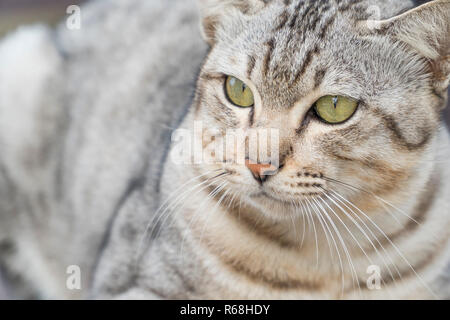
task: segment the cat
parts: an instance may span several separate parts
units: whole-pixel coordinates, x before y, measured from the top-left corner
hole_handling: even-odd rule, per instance
[[[450,185],[449,134],[442,121],[450,75],[450,0],[435,0],[418,7],[410,0],[211,0],[105,1],[94,1],[82,8],[82,29],[69,31],[63,23],[55,30],[40,26],[23,28],[8,36],[0,45],[0,265],[10,296],[25,298],[116,299],[450,299],[449,265]],[[246,150],[244,162],[229,161],[206,150],[225,141],[222,135],[212,137],[214,131],[265,129],[277,129],[279,150],[257,159],[247,150],[248,138],[235,147]],[[201,155],[202,161],[177,163],[177,132],[193,133],[194,157]],[[78,267],[81,283],[76,289],[68,285],[73,266]]]

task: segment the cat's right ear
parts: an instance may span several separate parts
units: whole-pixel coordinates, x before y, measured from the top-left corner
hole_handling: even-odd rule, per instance
[[[450,0],[435,0],[413,9],[393,18],[377,22],[376,32],[392,36],[402,42],[407,44],[430,62],[430,66],[434,73],[434,85],[436,90],[440,92],[446,92],[450,79]]]
[[[223,25],[231,23],[244,14],[250,14],[259,10],[264,6],[264,2],[260,0],[197,0],[201,19],[201,28],[204,39],[211,45],[215,44],[218,38]]]

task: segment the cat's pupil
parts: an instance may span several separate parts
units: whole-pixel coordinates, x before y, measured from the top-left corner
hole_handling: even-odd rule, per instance
[[[338,98],[339,97],[333,97],[333,102],[335,110],[337,108]]]

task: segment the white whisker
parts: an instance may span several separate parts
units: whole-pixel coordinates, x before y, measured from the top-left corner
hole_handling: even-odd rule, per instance
[[[374,225],[374,226],[391,245],[397,253],[419,280],[422,284],[433,296],[437,298],[436,294],[435,294],[422,278],[416,271],[400,250],[398,248],[386,234],[385,232],[362,211],[356,206],[344,198],[345,202],[346,201],[360,213],[370,222]]]

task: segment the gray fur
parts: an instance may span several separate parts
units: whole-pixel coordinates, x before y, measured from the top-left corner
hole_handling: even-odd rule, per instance
[[[306,292],[255,289],[244,280],[235,286],[227,287],[229,269],[219,267],[216,257],[194,241],[192,235],[177,215],[169,216],[141,246],[147,226],[163,202],[184,180],[168,160],[171,131],[181,125],[187,127],[192,119],[197,76],[204,62],[203,70],[225,65],[225,58],[250,49],[257,58],[255,76],[263,70],[261,62],[269,56],[266,77],[255,80],[276,113],[282,107],[290,107],[311,90],[311,77],[305,76],[307,67],[320,72],[322,61],[328,61],[328,72],[343,74],[343,83],[333,84],[347,92],[357,92],[366,99],[382,104],[385,100],[377,95],[385,87],[395,87],[399,95],[413,95],[417,88],[407,86],[401,76],[413,78],[415,86],[426,87],[429,79],[421,74],[423,61],[402,46],[383,46],[380,55],[393,54],[386,69],[403,73],[374,76],[370,72],[375,66],[368,65],[365,73],[358,69],[358,59],[368,47],[341,47],[342,56],[337,56],[325,46],[343,38],[347,44],[355,40],[346,20],[332,22],[330,37],[317,40],[332,14],[353,1],[340,1],[337,8],[332,6],[314,22],[317,32],[304,35],[289,48],[293,54],[276,47],[268,51],[268,37],[276,26],[271,19],[273,12],[268,11],[250,21],[247,36],[252,41],[227,43],[224,38],[242,36],[241,22],[229,15],[228,29],[218,28],[218,39],[209,41],[216,46],[206,62],[208,48],[200,35],[197,7],[192,0],[125,1],[106,0],[91,2],[83,8],[83,25],[80,31],[68,31],[63,24],[55,31],[42,26],[24,28],[10,35],[0,43],[0,218],[0,263],[16,296],[48,298],[234,298],[237,291],[241,298],[325,298],[336,297],[334,292],[318,295]],[[423,157],[427,173],[418,176],[417,190],[426,187],[427,179],[435,171],[441,174],[442,187],[435,202],[430,205],[433,213],[449,210],[448,148],[441,157],[435,150],[448,145],[448,131],[437,129],[439,122],[432,116],[422,116],[419,110],[404,110],[399,107],[398,112],[418,114],[415,122],[409,118],[401,124],[402,136],[414,145],[423,138],[424,128],[433,127],[433,138],[427,146],[431,151]],[[413,7],[412,1],[361,1],[366,6],[372,3],[380,5],[385,19]],[[66,289],[66,268],[70,265],[81,266],[83,283],[81,292]],[[315,42],[323,50],[321,62],[309,61],[308,54]],[[393,138],[378,126],[378,135],[370,138],[373,143],[385,143]],[[290,34],[286,31],[274,37],[278,45],[285,43]],[[446,297],[449,285],[439,280],[440,297]],[[350,11],[343,15],[351,20],[360,13]],[[2,244],[10,244],[8,252],[1,251]],[[378,53],[368,50],[367,54],[376,59]],[[349,69],[331,63],[338,60]],[[411,292],[401,292],[398,297],[408,296]],[[333,30],[346,30],[343,36]],[[275,91],[269,83],[279,84]],[[297,83],[293,90],[287,83]],[[210,113],[200,113],[209,120]],[[253,10],[259,13],[260,2]],[[406,55],[410,64],[403,65]],[[194,210],[188,204],[185,211]],[[424,94],[417,99],[427,100]],[[439,163],[431,169],[431,162]],[[298,1],[292,1],[292,9]]]
[[[195,8],[186,1],[97,1],[83,7],[83,25],[80,31],[68,31],[63,23],[56,32],[41,26],[23,28],[8,36],[0,45],[0,75],[14,73],[15,84],[2,78],[0,92],[14,100],[0,103],[1,126],[0,143],[2,147],[0,188],[2,197],[1,208],[0,243],[20,235],[25,246],[32,242],[32,249],[1,261],[13,272],[22,274],[30,286],[39,292],[39,296],[51,298],[74,297],[87,297],[92,283],[92,275],[104,247],[108,245],[111,226],[116,227],[115,218],[128,206],[135,193],[145,194],[148,213],[157,208],[158,190],[162,160],[173,129],[190,103],[199,66],[207,49],[200,36]],[[70,265],[79,265],[83,273],[83,292],[70,292],[65,288],[66,268]],[[33,63],[43,64],[50,68],[49,75],[35,84],[32,75],[38,72]],[[39,261],[43,256],[52,257],[52,270],[39,270]],[[31,96],[28,87],[36,85],[45,87]],[[26,131],[10,128],[8,124],[24,125]],[[19,100],[22,95],[30,100],[29,106]],[[8,60],[1,54],[15,54]],[[10,106],[14,106],[14,114],[9,115]],[[29,67],[25,70],[19,69],[25,64]],[[5,151],[9,143],[12,151]]]

